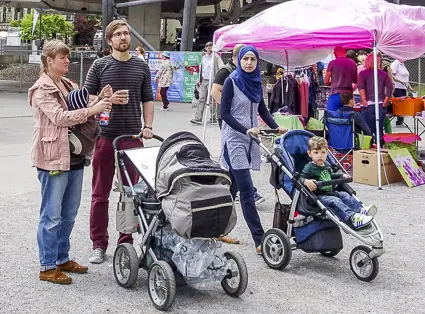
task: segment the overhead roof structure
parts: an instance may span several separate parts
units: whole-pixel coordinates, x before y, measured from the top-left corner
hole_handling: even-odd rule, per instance
[[[18,8],[40,8],[56,10],[63,12],[93,14],[101,14],[102,10],[102,0],[9,0],[0,0],[0,5],[6,5]],[[162,3],[162,12],[180,12],[184,6],[184,0],[164,0]],[[221,2],[221,0],[198,0],[198,6],[214,5]],[[122,2],[129,2],[127,1],[117,1],[117,3]]]
[[[40,8],[56,10],[61,12],[93,14],[101,14],[102,10],[102,0],[0,0],[0,5],[6,5],[18,8]],[[244,6],[241,12],[241,17],[249,17],[277,3],[284,2],[284,0],[252,0],[251,2]],[[181,18],[184,5],[184,0],[163,0],[162,5],[162,14],[164,18]],[[420,6],[425,4],[425,0],[398,0],[399,4],[415,5]],[[198,0],[196,5],[201,6],[213,5],[221,2],[221,0]],[[397,3],[397,0],[386,0],[389,2]],[[129,1],[122,0],[116,2],[127,2]],[[201,15],[211,15],[209,14],[198,14]]]

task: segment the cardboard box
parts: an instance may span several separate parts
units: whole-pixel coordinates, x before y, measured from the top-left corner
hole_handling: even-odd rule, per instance
[[[353,182],[365,184],[378,186],[378,169],[377,150],[359,150],[354,152],[353,165]],[[399,182],[403,180],[401,175],[388,153],[388,151],[383,149],[381,152],[381,181],[382,185],[387,185],[385,184]]]

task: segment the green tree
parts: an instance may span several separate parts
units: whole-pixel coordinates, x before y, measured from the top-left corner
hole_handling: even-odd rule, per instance
[[[64,16],[57,14],[43,14],[39,16],[33,35],[32,30],[34,14],[34,10],[30,14],[26,14],[21,20],[17,21],[13,21],[9,24],[13,27],[21,27],[21,40],[29,40],[42,39],[49,40],[55,38],[69,36],[73,36],[75,33],[73,25],[71,23],[67,22]],[[40,20],[42,28],[40,37]]]

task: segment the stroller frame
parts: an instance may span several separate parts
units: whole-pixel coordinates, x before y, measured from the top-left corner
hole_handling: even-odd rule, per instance
[[[137,279],[139,268],[145,268],[148,272],[148,290],[150,298],[156,309],[163,310],[167,310],[174,302],[176,291],[176,275],[184,281],[183,276],[177,271],[177,275],[170,264],[165,261],[158,258],[151,246],[151,239],[162,224],[166,224],[167,220],[159,201],[156,200],[156,192],[154,186],[138,171],[141,178],[148,188],[148,195],[153,197],[142,203],[137,200],[138,195],[136,189],[137,184],[133,184],[124,161],[124,157],[130,157],[125,153],[135,149],[123,150],[118,150],[118,142],[122,140],[139,140],[142,135],[125,135],[117,137],[113,142],[114,156],[118,182],[117,186],[118,190],[121,194],[120,199],[126,194],[125,188],[123,184],[121,170],[124,175],[131,193],[134,205],[133,212],[137,219],[137,231],[140,236],[139,245],[141,252],[139,257],[133,245],[128,243],[123,243],[118,245],[114,253],[113,266],[115,279],[120,286],[126,288],[133,286]],[[243,259],[238,253],[232,252],[225,252],[224,256],[228,261],[236,264],[237,270],[227,269],[227,274],[221,282],[223,290],[229,295],[233,297],[238,297],[244,293],[247,287],[248,279],[248,275],[246,265]],[[229,280],[239,279],[235,288]],[[154,135],[153,138],[161,142],[165,141],[161,137]],[[124,267],[129,270],[128,276],[123,274]],[[141,205],[147,205],[156,209],[148,209]],[[119,206],[118,210],[126,210],[126,209]],[[133,161],[129,158],[131,163],[137,168]],[[160,291],[166,295],[160,295]],[[163,282],[163,286],[158,287]],[[123,204],[124,208],[127,203]]]
[[[278,237],[284,251],[281,260],[277,261],[268,259],[264,251],[262,255],[265,261],[271,268],[281,269],[287,266],[290,260],[292,255],[291,251],[298,249],[293,232],[293,225],[297,220],[295,213],[301,194],[314,201],[320,209],[320,214],[331,220],[341,229],[347,234],[350,235],[367,246],[358,246],[352,250],[350,257],[350,267],[356,277],[363,281],[372,281],[377,275],[379,270],[379,266],[377,258],[384,254],[385,250],[383,246],[384,237],[382,232],[374,218],[366,228],[355,231],[345,223],[335,214],[318,200],[317,196],[308,190],[285,166],[276,152],[272,152],[257,138],[251,135],[251,137],[261,148],[268,156],[269,160],[277,165],[293,183],[296,190],[292,199],[291,207],[289,215],[287,230],[281,230],[276,228],[268,230],[263,238],[262,245],[262,251],[266,250],[267,243],[264,241],[273,235]],[[372,264],[371,272],[366,275],[361,273],[362,267],[367,264]],[[339,253],[339,251],[322,252],[324,256],[332,257]],[[350,186],[346,186],[347,192],[361,203],[354,193]],[[331,155],[342,170],[344,169],[337,159]],[[346,179],[338,179],[333,181],[349,181]],[[262,136],[273,133],[269,131],[267,133],[263,133]],[[275,246],[274,253],[278,252]],[[357,258],[360,253],[361,258]],[[273,258],[276,259],[276,254]]]

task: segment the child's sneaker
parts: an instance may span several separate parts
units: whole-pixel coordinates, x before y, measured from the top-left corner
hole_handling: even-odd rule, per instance
[[[371,205],[366,207],[363,206],[360,211],[360,215],[361,214],[368,216],[374,217],[377,213],[377,207],[375,205]]]
[[[360,229],[370,224],[373,219],[373,217],[364,215],[362,214],[356,213],[351,217],[351,221],[355,229]]]

